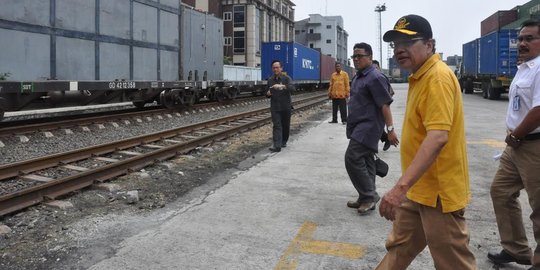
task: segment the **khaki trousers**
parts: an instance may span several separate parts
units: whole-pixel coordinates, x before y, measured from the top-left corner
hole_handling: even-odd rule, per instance
[[[442,213],[440,201],[437,204],[436,208],[422,205],[411,201],[406,201],[401,207],[397,209],[396,218],[393,223],[393,228],[386,243],[387,253],[376,269],[379,270],[395,270],[406,269],[414,259],[427,245],[431,253],[434,263],[435,269],[442,270],[453,270],[458,269],[462,270],[477,269],[474,256],[468,247],[469,239],[468,230],[465,222],[464,209],[449,213]]]
[[[517,258],[527,259],[532,257],[533,266],[540,267],[540,249],[538,245],[540,242],[540,140],[533,141],[522,141],[521,146],[517,150],[507,146],[502,155],[500,160],[500,164],[491,186],[491,196],[496,217],[502,247],[511,255]],[[518,198],[522,189],[525,189],[529,198],[529,203],[532,209],[531,219],[533,224],[534,235],[537,245],[533,255],[529,247],[523,223],[521,207]]]

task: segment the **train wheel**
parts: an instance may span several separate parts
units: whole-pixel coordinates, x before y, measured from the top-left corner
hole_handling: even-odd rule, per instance
[[[234,88],[229,88],[228,90],[229,94],[229,96],[228,94],[229,99],[233,100],[236,99],[239,93],[238,89]]]
[[[219,102],[223,102],[225,100],[225,96],[222,89],[220,88],[216,88],[214,92],[214,99]]]
[[[135,107],[141,109],[145,106],[146,102],[144,101],[134,101],[132,102]]]
[[[173,92],[170,90],[165,90],[160,93],[160,103],[165,107],[169,109],[174,109],[176,106],[176,101]]]

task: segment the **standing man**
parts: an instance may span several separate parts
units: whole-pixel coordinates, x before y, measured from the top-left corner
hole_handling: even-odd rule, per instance
[[[378,152],[378,141],[386,124],[390,140],[393,145],[398,145],[398,140],[393,125],[390,105],[393,100],[389,94],[387,81],[383,74],[372,65],[372,49],[370,45],[365,43],[359,43],[354,45],[354,53],[352,57],[357,72],[352,82],[351,95],[348,105],[349,114],[347,123],[346,134],[350,141],[345,154],[345,166],[352,183],[358,193],[358,198],[347,203],[348,207],[357,209],[358,213],[363,215],[374,209],[380,198],[376,191],[375,180],[375,165],[374,154]]]
[[[268,149],[272,152],[280,152],[282,147],[286,147],[289,136],[290,128],[290,122],[292,109],[291,94],[294,89],[291,78],[285,74],[282,73],[282,63],[278,60],[274,60],[272,63],[272,70],[274,74],[267,80],[268,84],[268,90],[266,94],[267,97],[271,98],[271,114],[273,125],[273,146]]]
[[[418,254],[428,245],[436,269],[461,270],[476,269],[475,258],[468,246],[469,236],[464,216],[464,210],[470,199],[470,195],[462,98],[459,83],[454,74],[435,51],[435,42],[429,22],[423,17],[416,15],[408,15],[399,19],[392,30],[386,32],[383,37],[384,41],[389,42],[394,51],[394,56],[401,67],[411,72],[401,140],[407,142],[400,147],[402,175],[392,189],[384,195],[379,208],[380,215],[393,222],[393,227],[386,243],[387,253],[376,269],[381,270],[393,270],[406,269]]]
[[[491,194],[501,242],[502,250],[498,253],[488,252],[488,258],[496,264],[514,262],[525,265],[533,265],[530,269],[540,269],[540,152],[540,27],[540,22],[535,20],[528,20],[522,24],[518,39],[519,59],[521,63],[510,87],[509,102],[506,119],[507,131],[506,141],[507,145],[501,157],[499,167],[491,186]],[[522,189],[526,190],[532,211],[531,217],[535,240],[537,244],[533,253],[530,249],[523,224],[521,208],[518,198]]]
[[[328,123],[337,123],[337,113],[339,108],[342,123],[345,125],[347,120],[347,104],[346,99],[349,97],[350,93],[349,77],[346,72],[342,72],[341,68],[341,64],[336,62],[335,65],[335,72],[331,76],[330,83],[328,91],[328,95],[331,100],[332,98],[332,120]]]

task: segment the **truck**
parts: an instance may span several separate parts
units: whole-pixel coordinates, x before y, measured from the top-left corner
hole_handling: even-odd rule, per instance
[[[518,50],[517,45],[517,40],[518,30],[514,29],[499,29],[462,45],[463,53],[463,60],[457,71],[456,71],[464,93],[469,94],[476,92],[481,92],[484,98],[495,100],[500,98],[501,94],[508,93],[510,84],[517,71]]]

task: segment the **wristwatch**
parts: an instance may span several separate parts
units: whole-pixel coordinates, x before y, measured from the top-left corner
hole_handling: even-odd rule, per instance
[[[386,129],[387,131],[388,132],[394,131],[394,126],[392,125],[389,126],[388,125]]]

